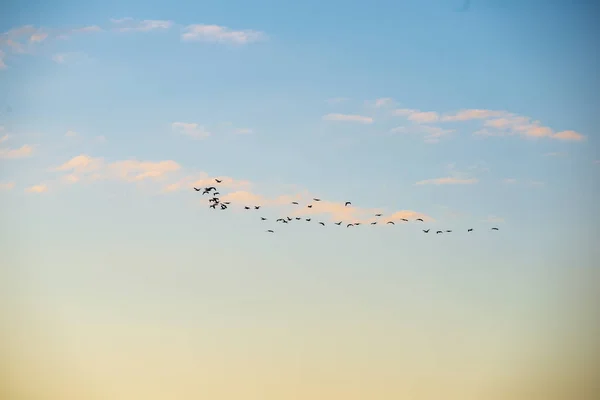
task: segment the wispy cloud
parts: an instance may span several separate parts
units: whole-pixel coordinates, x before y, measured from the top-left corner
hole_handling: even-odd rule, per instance
[[[333,121],[354,122],[366,124],[370,124],[373,123],[373,118],[367,116],[357,115],[343,114],[335,113],[331,113],[322,117],[324,120]]]
[[[33,146],[28,145],[24,145],[19,148],[15,149],[5,148],[0,148],[0,158],[9,159],[16,159],[28,157],[32,155],[34,150]]]
[[[195,24],[193,25],[189,25],[184,28],[181,37],[182,41],[196,41],[213,42],[237,44],[247,44],[267,39],[266,34],[262,32],[253,30],[233,30],[227,27],[216,25]]]
[[[66,137],[76,137],[78,135],[77,132],[70,130],[68,130],[65,134]]]
[[[397,127],[392,129],[389,133],[423,134],[425,143],[438,143],[441,138],[455,131],[454,129],[445,129],[437,126],[425,125],[420,125],[405,126]]]
[[[6,134],[0,137],[0,143],[2,143],[8,140],[10,136],[7,134]],[[3,129],[2,126],[1,128],[0,126],[0,133]]]
[[[13,182],[0,182],[0,191],[7,191],[11,190],[15,187],[15,183]]]
[[[207,138],[211,134],[205,128],[195,123],[177,122],[172,122],[172,129],[177,132],[185,135],[190,137],[194,139],[202,139]]]
[[[44,184],[38,184],[40,185],[35,185],[27,188],[26,187],[25,192],[30,193],[43,193],[48,191],[48,187]]]
[[[138,31],[139,32],[147,32],[155,30],[167,30],[173,26],[173,22],[168,20],[143,20],[139,21],[129,17],[118,19],[111,19],[113,26],[113,30],[120,32]]]
[[[419,110],[411,109],[396,109],[393,113],[398,116],[405,116],[409,120],[416,123],[430,123],[438,121],[439,117],[438,113],[431,111],[424,112]]]
[[[478,183],[478,179],[474,178],[470,178],[464,179],[453,177],[444,177],[442,178],[429,179],[416,182],[416,185],[429,185],[427,184],[436,185],[465,185],[474,184]]]
[[[386,98],[379,98],[374,101],[374,107],[379,108],[390,106],[393,104],[393,99],[388,97],[384,97]]]

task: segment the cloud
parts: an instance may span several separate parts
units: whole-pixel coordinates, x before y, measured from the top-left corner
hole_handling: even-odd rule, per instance
[[[393,113],[398,116],[406,116],[407,119],[416,123],[429,123],[438,121],[439,117],[438,113],[434,112],[423,112],[418,110],[412,109],[396,109]]]
[[[7,134],[6,134],[1,137],[0,138],[0,143],[2,143],[8,140],[10,136]],[[2,129],[4,128],[0,128],[0,131],[4,130]]]
[[[585,136],[575,131],[571,130],[568,130],[564,131],[558,132],[552,135],[552,137],[559,140],[568,141],[581,141],[585,139]]]
[[[426,185],[430,184],[435,185],[465,185],[474,184],[478,183],[478,179],[474,178],[470,178],[464,179],[453,177],[442,177],[444,178],[439,178],[424,180],[417,182],[416,185]]]
[[[32,155],[33,151],[33,147],[29,145],[24,145],[17,149],[0,148],[0,158],[9,159],[16,159],[28,157]]]
[[[189,25],[184,28],[181,38],[184,41],[199,41],[238,44],[246,44],[263,40],[267,38],[263,32],[252,30],[232,30],[227,27],[216,25],[194,24],[196,25]]]
[[[2,69],[6,69],[7,67],[4,61],[5,53],[0,48],[0,70]]]
[[[443,116],[441,119],[443,121],[465,121],[477,119],[487,119],[495,117],[501,117],[507,115],[512,115],[504,111],[490,110],[482,109],[468,109],[464,110],[461,110],[453,114]]]
[[[54,171],[68,173],[64,179],[72,183],[84,180],[98,180],[105,179],[129,182],[138,182],[148,180],[160,181],[181,169],[180,165],[174,161],[170,160],[166,160],[157,162],[147,161],[139,161],[134,159],[117,161],[108,164],[103,158],[97,158],[82,154],[71,159],[58,167],[54,168]]]
[[[77,132],[70,130],[65,133],[65,136],[70,137],[74,137],[78,135]]]
[[[15,187],[15,183],[13,182],[0,182],[0,191],[7,191],[11,190]]]
[[[377,98],[374,103],[374,107],[379,108],[380,108],[392,105],[393,103],[393,99],[391,98]]]
[[[440,127],[427,125],[415,125],[408,127],[398,127],[394,128],[389,132],[394,133],[410,133],[423,134],[426,143],[438,143],[441,138],[455,131],[454,129],[445,129]]]
[[[357,123],[371,124],[373,122],[373,118],[365,116],[357,115],[340,114],[336,113],[332,113],[326,115],[322,117],[324,120],[333,121],[358,122]]]
[[[248,128],[238,128],[240,129],[236,129],[235,132],[237,134],[249,134],[253,133],[253,130]]]
[[[48,36],[48,34],[46,33],[36,33],[32,35],[31,35],[29,40],[32,42],[41,42],[45,40]]]
[[[48,188],[45,184],[38,184],[40,185],[35,185],[27,188],[26,187],[25,192],[30,193],[42,193],[47,192]]]
[[[111,19],[111,22],[116,26],[112,29],[121,32],[127,32],[132,31],[143,32],[147,32],[155,30],[167,30],[173,26],[173,22],[168,20],[146,20],[138,21],[128,17],[127,18],[117,19]]]
[[[210,136],[210,132],[206,131],[203,127],[195,123],[173,122],[171,125],[173,130],[179,133],[190,137],[196,139],[202,139],[206,138]]]

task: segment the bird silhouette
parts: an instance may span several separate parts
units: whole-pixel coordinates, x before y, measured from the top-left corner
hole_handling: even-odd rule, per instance
[[[418,219],[415,220],[418,221],[424,222],[422,218],[418,218]]]
[[[320,225],[325,226],[325,223],[323,222],[319,222]]]
[[[263,221],[267,220],[267,218],[261,217],[262,222]]]
[[[280,218],[276,220],[276,222],[280,222],[281,220],[281,222],[286,221],[282,218]]]
[[[282,222],[286,224],[290,223],[289,222],[289,221],[284,219]]]
[[[297,217],[294,219],[298,220],[301,220],[301,217]]]
[[[474,230],[471,228],[469,228],[467,232],[471,232]]]
[[[297,205],[300,203],[294,201],[295,202],[290,203],[292,204]]]
[[[335,223],[335,225],[341,225],[342,221]]]
[[[392,221],[389,221],[385,224],[390,224],[394,225],[396,224]]]
[[[227,205],[224,204],[220,204],[221,209],[223,210],[227,209]]]
[[[362,224],[359,222],[354,223],[355,226],[358,226]]]
[[[431,230],[429,229],[425,230],[422,231],[425,233],[427,233]]]
[[[402,218],[401,220],[405,222],[408,222],[408,219]]]
[[[441,234],[444,232],[440,231],[437,231],[436,234]]]
[[[292,221],[292,218],[288,217],[287,218],[288,221]]]
[[[221,183],[222,181],[223,180],[216,179],[214,180],[218,183]]]
[[[214,203],[209,206],[209,207],[215,209],[216,209],[217,203]]]
[[[350,223],[346,225],[348,226],[346,227],[350,227],[354,225],[355,224]]]
[[[313,198],[313,200],[319,202],[317,201],[321,201],[321,200],[317,198]]]
[[[375,225],[378,223],[376,222],[371,222],[371,225]]]
[[[306,221],[309,222],[311,221],[311,218],[307,218]]]
[[[306,207],[311,208],[313,207],[313,205],[309,205]]]
[[[258,210],[259,208],[260,210],[260,206],[254,206],[254,209]]]
[[[229,205],[230,203],[228,200],[227,202],[223,202],[223,204]]]
[[[346,203],[345,201],[345,206],[351,205],[351,202],[347,201]]]
[[[271,233],[275,233],[274,232],[273,230],[267,230],[267,232]]]
[[[219,195],[221,194],[218,192],[214,192],[213,194],[214,196]]]
[[[246,206],[244,206],[244,209],[249,210],[250,210],[250,207]]]
[[[194,187],[194,190],[198,192],[199,190],[200,192],[201,188],[198,188]]]
[[[496,231],[500,230],[496,227],[492,227],[494,228],[491,228],[491,230],[496,230]]]
[[[376,217],[378,217],[382,216],[382,214],[375,214]]]
[[[451,230],[446,230],[447,233],[451,233],[453,231]]]

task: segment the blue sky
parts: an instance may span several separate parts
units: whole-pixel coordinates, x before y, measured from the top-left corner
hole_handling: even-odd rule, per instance
[[[206,393],[173,378],[151,390],[133,377],[117,378],[94,361],[100,341],[115,351],[104,354],[106,365],[118,364],[129,335],[187,335],[196,328],[210,336],[216,349],[237,348],[229,363],[248,362],[267,377],[278,364],[285,384],[260,398],[279,398],[294,387],[308,398],[325,391],[311,365],[325,365],[321,373],[335,380],[354,376],[353,364],[368,363],[374,376],[395,369],[434,376],[442,390],[476,390],[467,383],[480,372],[483,392],[497,393],[498,372],[520,363],[524,350],[547,356],[550,346],[535,340],[552,325],[558,302],[575,301],[557,319],[579,306],[581,287],[563,286],[596,272],[599,181],[597,60],[589,56],[595,44],[592,12],[580,5],[472,1],[468,12],[456,12],[461,1],[430,0],[393,2],[200,2],[183,6],[142,2],[21,2],[0,16],[0,194],[0,258],[8,285],[2,299],[22,310],[22,328],[56,332],[54,346],[74,354],[56,375],[77,364],[88,374],[100,373],[103,386],[137,397],[182,384],[189,394]],[[213,212],[192,185],[208,186],[216,176],[225,178],[221,193],[232,201],[232,210]],[[210,364],[180,358],[185,351],[149,339],[147,346],[174,360],[185,373]],[[311,223],[273,224],[278,216],[301,213],[312,197],[322,198]],[[378,378],[369,376],[363,388],[327,387],[331,399],[373,392]],[[417,398],[437,398],[418,385],[410,388],[390,387],[380,398],[412,394]],[[333,221],[370,223],[379,211],[396,226],[336,227]],[[338,347],[349,359],[346,370],[334,372],[332,345],[340,335],[346,338]],[[460,370],[454,387],[445,381],[456,356],[482,368]],[[214,385],[213,398],[235,398],[228,385]],[[269,367],[258,362],[270,350],[266,334],[278,349]],[[456,348],[430,332],[434,329],[462,339]],[[239,387],[258,394],[260,384],[240,378]],[[184,343],[197,350],[208,344],[197,336]],[[410,349],[414,352],[401,363],[390,355]],[[296,367],[287,364],[293,351],[304,352]],[[453,230],[452,234],[423,234],[423,228]],[[538,358],[532,354],[524,370],[533,374]],[[259,203],[265,210],[245,212],[240,206]],[[308,370],[304,383],[296,381],[300,364]],[[426,363],[430,356],[442,363],[439,370]],[[32,337],[27,340],[44,347],[47,339]],[[480,339],[481,355],[468,345]],[[297,199],[301,212],[289,205]],[[17,318],[4,306],[7,318]]]

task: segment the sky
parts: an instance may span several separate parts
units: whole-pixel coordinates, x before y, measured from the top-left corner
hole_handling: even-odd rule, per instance
[[[472,0],[466,10],[462,0],[252,2],[26,1],[11,4],[0,17],[0,324],[4,325],[0,354],[0,390],[22,399],[346,399],[583,399],[591,393],[588,376],[600,359],[593,338],[600,334],[600,322],[593,312],[600,290],[598,267],[600,170],[597,36],[597,10],[588,3]],[[195,187],[217,186],[229,209],[212,211]],[[285,225],[274,221],[282,216],[302,217]]]

